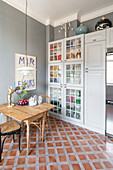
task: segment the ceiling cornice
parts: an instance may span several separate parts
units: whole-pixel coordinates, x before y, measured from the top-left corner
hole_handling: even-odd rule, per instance
[[[49,19],[51,18],[46,19],[39,17],[37,17],[35,13],[28,8],[28,16],[32,17],[33,18],[38,21],[47,26],[48,25],[53,25],[51,26],[56,27],[66,22],[71,22],[69,21],[77,20],[77,19],[81,22],[82,22],[93,19],[100,16],[105,15],[109,13],[113,12],[113,4],[111,5],[110,5],[106,7],[102,8],[98,10],[96,10],[92,12],[90,12],[86,14],[79,16],[79,11],[76,11],[76,12],[72,14],[58,19],[53,21],[54,20]],[[24,4],[18,0],[1,0],[3,1],[15,8],[19,10],[24,13],[25,13],[25,4]]]
[[[113,12],[113,4],[111,5],[110,5],[106,7],[102,8],[98,10],[92,11],[94,12],[90,12],[86,14],[81,16],[80,18],[80,22],[82,22],[93,19],[97,17],[99,17],[103,15],[109,14],[109,13]]]
[[[22,3],[18,0],[13,0],[13,3],[12,0],[1,0],[5,2],[11,6],[17,9],[25,14],[25,5],[27,5]],[[45,25],[46,25],[46,19],[42,19],[42,18],[36,16],[36,15],[33,11],[28,8],[28,10],[27,15],[31,17]]]

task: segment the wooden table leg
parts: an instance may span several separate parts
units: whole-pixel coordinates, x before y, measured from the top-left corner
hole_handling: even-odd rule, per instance
[[[6,122],[8,122],[8,116],[6,116]]]
[[[44,135],[45,123],[46,115],[46,111],[43,115],[42,126],[42,143],[44,140]]]
[[[27,127],[27,155],[29,155],[29,146],[30,134],[30,124],[28,120],[26,121]]]

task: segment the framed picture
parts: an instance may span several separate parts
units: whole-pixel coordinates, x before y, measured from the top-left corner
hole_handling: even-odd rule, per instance
[[[26,65],[27,61],[28,63],[28,66],[31,67],[35,68],[36,69],[36,62],[37,64],[36,60],[36,56],[31,56],[27,55],[27,60],[26,62],[26,55],[16,53],[15,56],[15,86],[21,86],[22,84],[22,82],[27,82],[26,89],[26,90],[30,91],[31,90],[36,90],[37,85],[37,81],[36,70],[34,71],[31,71],[29,75],[25,76],[23,76],[23,75],[20,70],[19,72],[17,69],[23,67],[27,66]]]

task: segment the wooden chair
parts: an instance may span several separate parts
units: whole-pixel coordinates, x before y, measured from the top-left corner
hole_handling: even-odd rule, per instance
[[[41,120],[42,117],[41,116],[38,120],[31,122],[31,124],[36,126],[39,130],[40,134],[40,141],[41,139],[42,135],[42,131],[41,127],[42,129]],[[26,101],[29,102],[29,98],[25,98]],[[22,124],[22,128],[24,129],[24,121]]]
[[[40,141],[42,139],[43,142],[42,129],[42,117],[37,120],[30,123],[33,124],[37,126],[40,132]],[[43,100],[43,102],[50,103],[50,100],[49,96],[45,95],[39,95],[42,96]],[[48,123],[46,119],[45,125],[46,123],[47,131],[48,129]],[[48,111],[46,115],[49,116],[49,115]],[[44,100],[45,97],[45,102]]]
[[[42,96],[43,100],[43,102],[49,103],[50,105],[50,97],[46,95],[39,95]],[[49,121],[47,121],[49,116],[49,112],[47,112],[46,116],[47,116],[46,120],[46,124],[47,130],[48,132],[48,126],[49,128],[48,122]]]
[[[14,136],[15,134],[19,134],[19,152],[20,150],[20,142],[21,134],[20,136],[21,131],[21,127],[20,124],[15,121],[10,121],[5,123],[4,123],[0,125],[0,163],[1,161],[1,156],[3,152],[3,146],[5,141],[8,136],[13,135],[13,141],[15,141]],[[3,140],[3,143],[1,139],[2,136],[6,136],[5,137]]]

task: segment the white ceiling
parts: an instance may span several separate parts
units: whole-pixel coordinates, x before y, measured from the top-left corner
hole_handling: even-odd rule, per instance
[[[109,9],[109,6],[112,5],[113,5],[113,0],[28,0],[28,14],[38,19],[44,23],[49,19],[52,21],[56,21],[62,18],[66,17],[75,13],[78,11],[81,16],[88,14],[86,13],[91,13],[95,11],[100,10],[100,9],[108,7],[107,9]],[[25,4],[26,0],[2,0],[17,8],[18,9],[22,10],[20,11],[25,11]],[[113,13],[113,10],[112,11]]]

